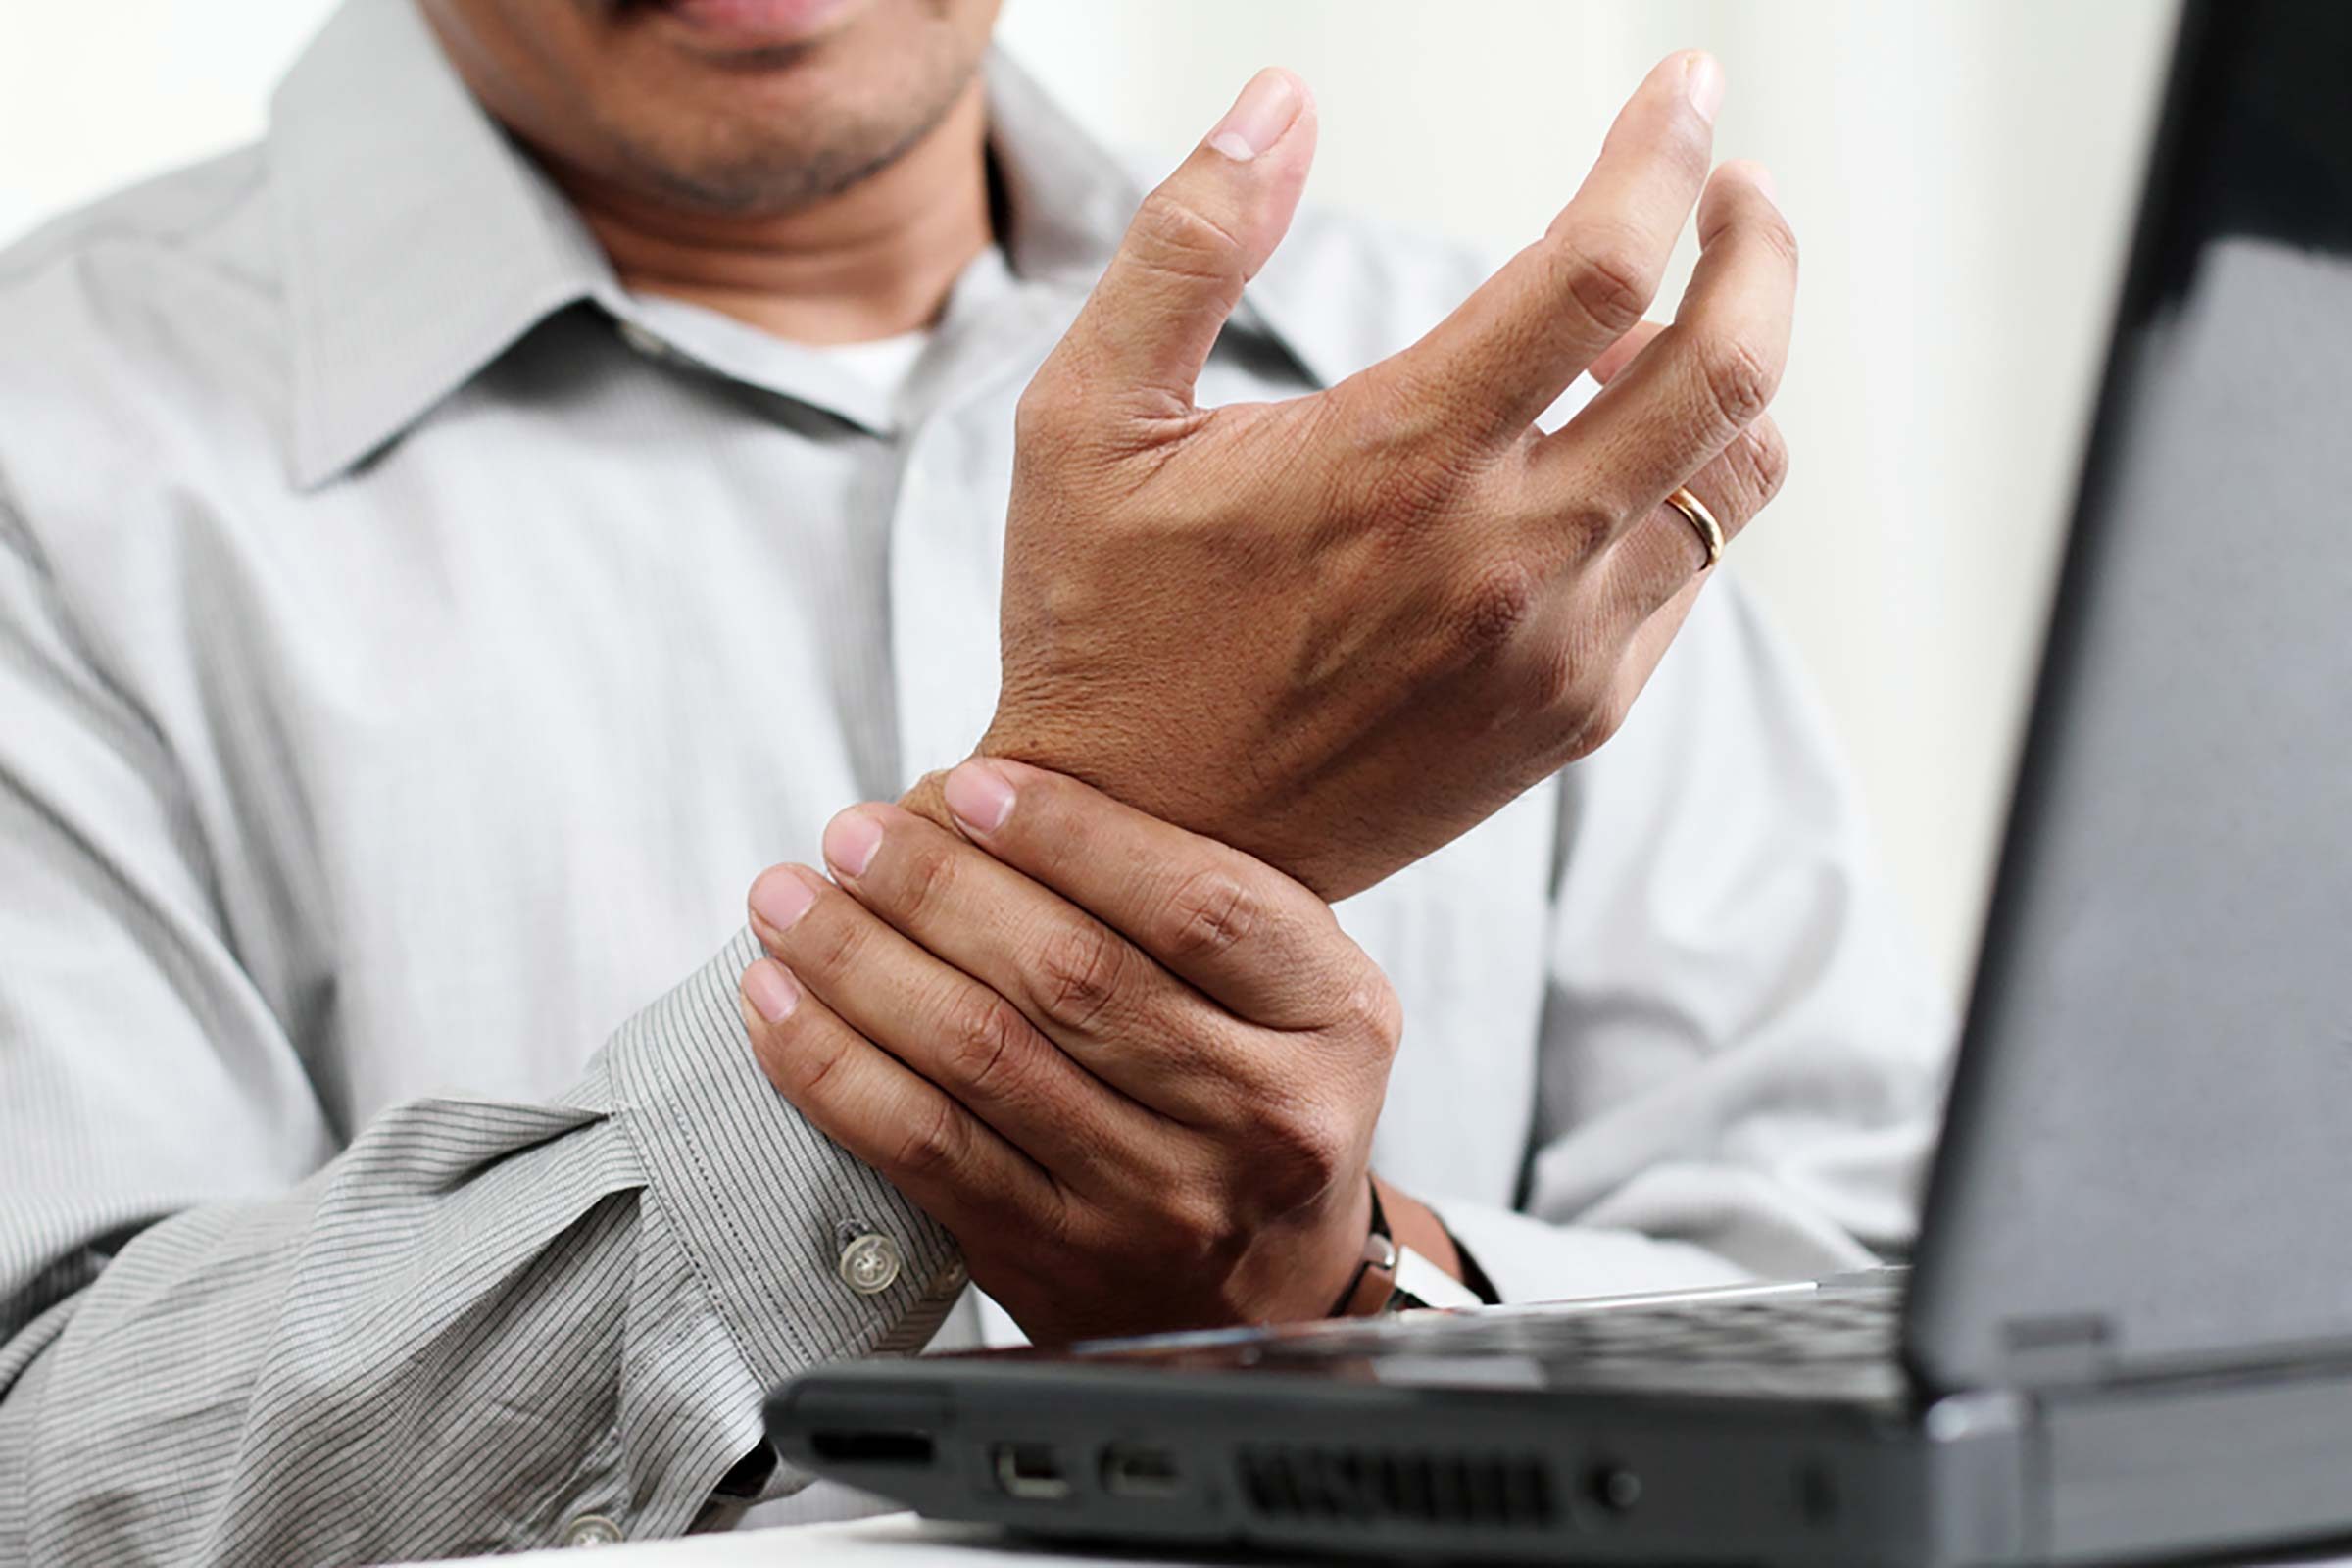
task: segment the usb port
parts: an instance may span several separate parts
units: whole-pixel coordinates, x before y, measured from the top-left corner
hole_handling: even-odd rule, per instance
[[[1113,1495],[1140,1498],[1162,1499],[1178,1496],[1183,1490],[1182,1477],[1173,1454],[1163,1449],[1116,1443],[1102,1450],[1102,1477],[1104,1491]]]
[[[1073,1489],[1050,1444],[1010,1443],[994,1446],[993,1464],[999,1486],[1006,1495],[1027,1500],[1054,1500],[1067,1497]]]

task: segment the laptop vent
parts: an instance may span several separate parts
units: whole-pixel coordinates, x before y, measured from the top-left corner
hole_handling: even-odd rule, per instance
[[[1537,1529],[1550,1525],[1554,1514],[1547,1472],[1539,1459],[1481,1453],[1375,1449],[1315,1445],[1245,1447],[1238,1458],[1242,1489],[1253,1512],[1264,1518],[1371,1523],[1396,1522]]]

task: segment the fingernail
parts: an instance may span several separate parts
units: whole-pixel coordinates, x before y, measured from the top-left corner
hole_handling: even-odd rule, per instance
[[[1014,808],[1014,793],[1008,781],[993,768],[979,762],[966,761],[950,772],[943,787],[948,806],[959,821],[979,834],[986,834],[1001,828]]]
[[[748,968],[742,980],[742,991],[755,1009],[769,1023],[780,1023],[796,1008],[801,995],[799,986],[782,966],[769,959],[760,959]]]
[[[1747,167],[1753,182],[1767,198],[1777,206],[1779,202],[1777,182],[1770,170],[1758,162]]]
[[[1297,80],[1279,68],[1266,68],[1253,76],[1208,137],[1207,145],[1237,162],[1248,162],[1268,149],[1286,132],[1297,118],[1303,99]]]
[[[825,858],[839,874],[856,877],[865,872],[881,843],[883,834],[881,824],[859,808],[852,808],[836,815],[824,831],[822,842]]]
[[[1712,124],[1724,94],[1725,78],[1719,63],[1706,52],[1693,52],[1686,57],[1685,88],[1690,103],[1703,120]]]
[[[752,907],[761,920],[779,932],[787,931],[805,914],[815,899],[815,892],[808,883],[788,869],[777,867],[764,872],[754,884],[749,899]]]

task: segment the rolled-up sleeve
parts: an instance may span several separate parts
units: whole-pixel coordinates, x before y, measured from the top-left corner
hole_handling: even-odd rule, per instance
[[[952,1243],[885,1183],[803,1122],[758,1071],[737,1010],[736,978],[757,950],[748,932],[603,1043],[581,1042],[586,1070],[571,1092],[541,1104],[446,1096],[399,1104],[342,1138],[310,1089],[298,1045],[239,967],[166,747],[83,656],[25,534],[0,510],[0,1563],[285,1562],[423,1557],[559,1544],[581,1528],[638,1539],[689,1530],[759,1443],[759,1397],[765,1385],[815,1360],[918,1346],[962,1284]],[[864,1236],[897,1266],[850,1285],[836,1271],[843,1246]]]

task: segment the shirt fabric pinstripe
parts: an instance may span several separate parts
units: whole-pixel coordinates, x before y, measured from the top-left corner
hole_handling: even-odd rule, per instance
[[[351,0],[281,87],[265,143],[101,203],[0,257],[0,1562],[325,1562],[550,1544],[586,1514],[646,1538],[731,1516],[729,1472],[777,1498],[803,1479],[752,1467],[760,1388],[815,1360],[919,1346],[963,1285],[953,1244],[883,1182],[807,1127],[757,1073],[737,1020],[734,980],[755,950],[733,911],[761,865],[812,856],[825,817],[960,757],[994,704],[997,564],[1016,397],[1113,246],[1139,188],[1003,61],[991,62],[992,137],[1009,218],[1004,244],[959,280],[931,344],[895,397],[816,354],[679,304],[630,297],[552,188],[466,99],[405,0]],[[1947,1031],[1862,846],[1851,796],[1785,655],[1729,582],[1712,590],[1617,741],[1341,913],[1398,985],[1408,1024],[1375,1158],[1436,1203],[1513,1298],[1845,1266],[1904,1238]],[[1310,214],[1253,288],[1202,378],[1209,403],[1305,390],[1409,342],[1483,274],[1454,251]],[[871,1234],[898,1250],[898,1279],[866,1296],[835,1272],[845,1240]]]

